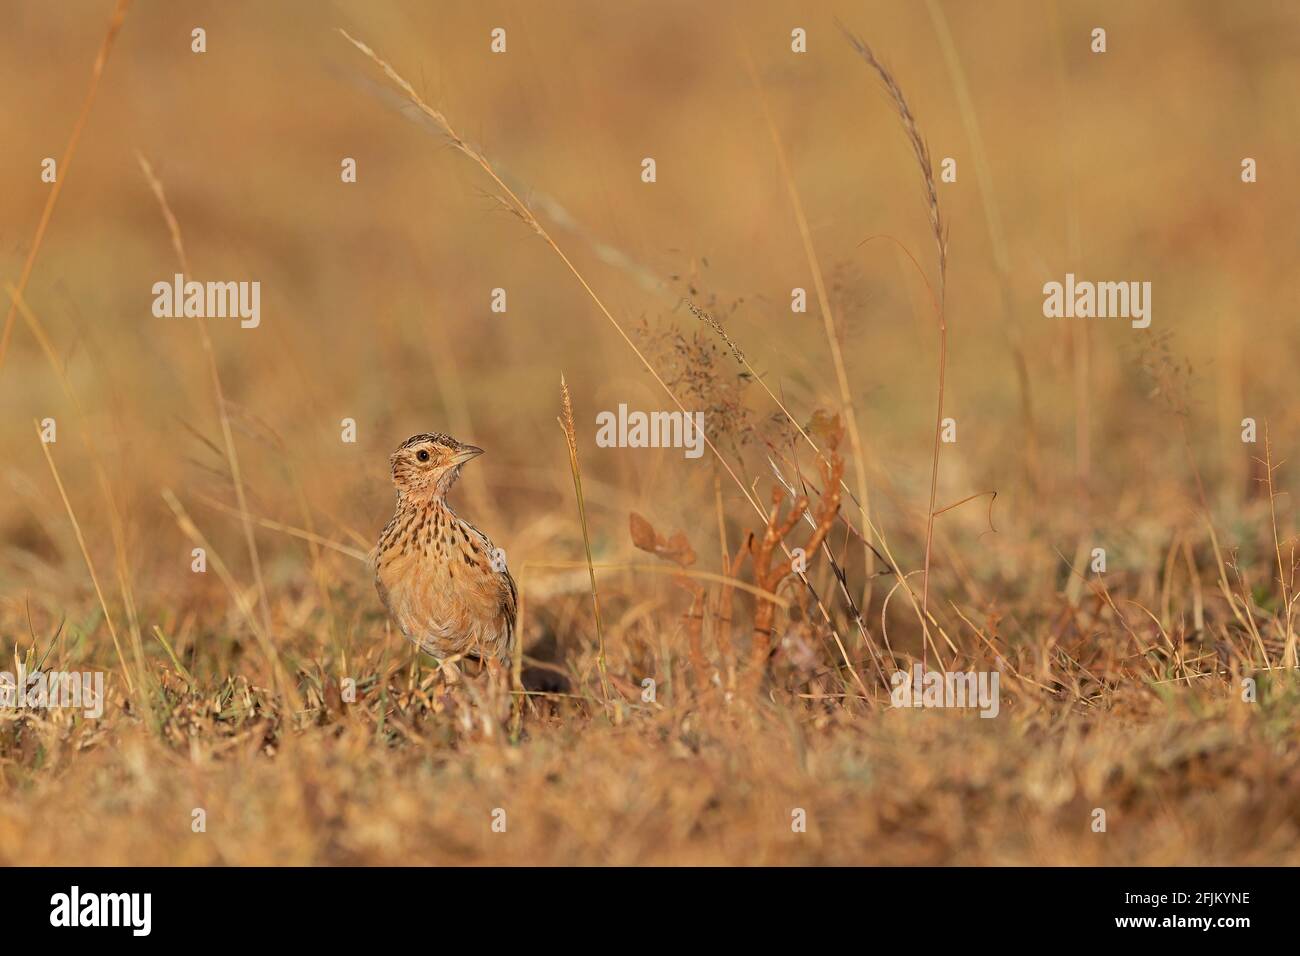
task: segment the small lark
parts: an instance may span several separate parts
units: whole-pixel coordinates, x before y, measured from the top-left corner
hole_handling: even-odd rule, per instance
[[[376,587],[384,605],[404,635],[426,653],[442,661],[457,655],[482,661],[492,672],[511,658],[517,606],[517,588],[503,562],[494,562],[495,548],[486,535],[454,513],[446,504],[446,495],[459,476],[461,465],[482,453],[482,449],[461,443],[446,434],[418,434],[405,441],[390,458],[392,479],[397,489],[396,512],[382,533],[373,557]]]

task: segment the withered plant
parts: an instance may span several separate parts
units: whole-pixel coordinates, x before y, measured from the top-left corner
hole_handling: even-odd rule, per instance
[[[704,653],[702,639],[706,589],[701,583],[687,574],[687,570],[696,563],[696,555],[684,533],[678,530],[668,539],[657,533],[647,519],[634,512],[629,515],[630,532],[634,545],[638,548],[677,565],[681,571],[675,576],[675,582],[691,595],[690,606],[683,616],[683,626],[687,636],[689,656],[697,690],[706,687],[710,680],[709,665]]]
[[[788,492],[778,483],[773,489],[765,530],[761,537],[750,534],[741,553],[748,553],[752,560],[754,584],[766,594],[757,597],[752,634],[748,680],[750,689],[757,689],[766,673],[773,643],[776,604],[771,599],[788,577],[796,574],[803,575],[785,542],[787,536],[804,517],[810,503],[806,495],[800,494],[793,501],[783,518],[780,510]],[[813,512],[813,525],[801,548],[804,559],[816,554],[834,526],[839,512],[844,462],[837,449],[844,431],[837,417],[823,456],[818,458],[823,490]]]
[[[779,590],[787,579],[798,574],[806,582],[806,558],[818,552],[838,519],[844,462],[837,450],[844,430],[837,417],[828,429],[827,454],[818,460],[823,490],[812,512],[812,520],[806,540],[795,549],[785,541],[797,525],[803,522],[811,504],[807,495],[799,494],[783,512],[787,491],[778,483],[772,490],[771,505],[762,534],[748,533],[743,546],[735,553],[723,584],[721,610],[717,620],[719,646],[728,688],[734,686],[734,659],[731,653],[730,603],[747,557],[752,565],[752,590],[755,597],[746,690],[756,691],[765,677],[774,642]],[[707,686],[711,678],[709,664],[703,650],[702,631],[707,589],[687,571],[697,558],[683,532],[678,531],[667,539],[656,532],[648,520],[634,512],[630,516],[630,535],[637,548],[679,565],[680,571],[675,580],[691,595],[691,603],[683,618],[688,644],[688,651],[697,689]]]

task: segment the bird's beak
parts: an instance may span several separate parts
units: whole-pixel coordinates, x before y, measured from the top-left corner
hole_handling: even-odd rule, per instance
[[[452,460],[453,464],[458,465],[462,464],[484,453],[483,449],[473,446],[466,445],[462,447]]]

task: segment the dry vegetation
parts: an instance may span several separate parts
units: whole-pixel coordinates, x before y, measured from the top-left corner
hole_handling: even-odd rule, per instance
[[[781,3],[712,10],[633,3],[614,10],[344,5],[202,10],[210,52],[189,53],[190,20],[171,9],[131,8],[86,2],[44,11],[0,4],[0,83],[14,137],[5,155],[0,366],[0,627],[7,667],[108,671],[105,714],[0,710],[0,862],[39,864],[713,863],[1180,864],[1300,862],[1294,466],[1297,417],[1285,360],[1300,344],[1287,295],[1298,145],[1274,127],[1300,65],[1271,39],[1297,27],[1295,11],[1107,8],[1112,53],[1087,54],[1088,19],[1036,5],[907,4],[854,12],[847,29]],[[505,549],[521,591],[522,648],[509,701],[413,652],[384,616],[363,561],[390,509],[386,454],[410,433],[437,428],[485,447],[452,498]],[[1040,288],[1067,272],[1156,282],[1153,328],[1042,318]],[[263,325],[152,318],[148,288],[173,275],[263,282]],[[889,675],[920,660],[938,668],[1000,672],[1000,714],[890,708]],[[707,453],[597,448],[592,419],[618,405],[706,412]],[[958,183],[935,183],[935,156],[959,156]],[[48,154],[61,157],[57,191],[32,172]],[[1261,159],[1260,183],[1238,182],[1242,155]],[[504,22],[510,52],[494,60],[486,38]],[[1196,104],[1152,118],[1131,105],[1140,102]],[[809,29],[809,54],[789,53],[791,25]],[[358,183],[339,183],[341,156],[358,158]],[[32,423],[53,417],[59,440],[44,445]],[[656,157],[660,182],[639,182],[642,156]],[[507,314],[487,310],[495,287],[508,288]],[[1259,419],[1258,443],[1239,441],[1245,416]],[[944,416],[957,418],[958,442],[939,442]],[[794,286],[807,289],[808,312],[790,314]],[[339,441],[341,418],[359,423],[356,444]]]

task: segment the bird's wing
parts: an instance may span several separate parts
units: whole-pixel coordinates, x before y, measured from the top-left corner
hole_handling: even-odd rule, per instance
[[[509,643],[514,640],[517,616],[518,602],[517,588],[511,573],[507,570],[500,573],[503,580],[504,578],[501,598],[501,611],[506,623],[507,646],[513,646]]]

